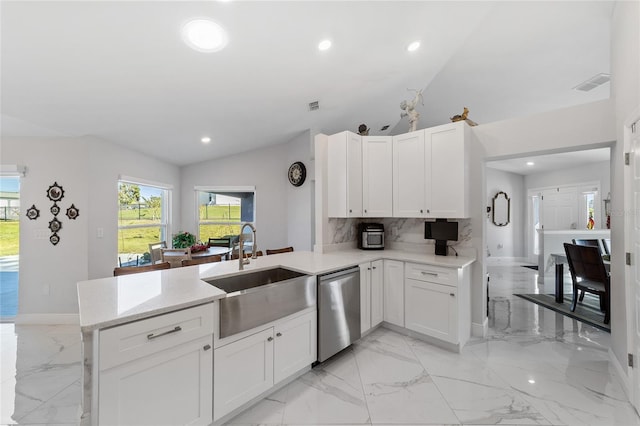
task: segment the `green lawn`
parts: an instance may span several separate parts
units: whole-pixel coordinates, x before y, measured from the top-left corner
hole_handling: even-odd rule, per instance
[[[15,255],[19,254],[19,221],[0,221],[0,256]]]

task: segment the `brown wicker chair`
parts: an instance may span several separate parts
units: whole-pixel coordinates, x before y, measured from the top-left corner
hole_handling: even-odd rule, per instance
[[[220,262],[222,261],[222,257],[218,255],[212,255],[208,256],[204,256],[188,259],[184,259],[181,263],[182,266],[190,266],[209,263]]]
[[[118,267],[114,268],[113,275],[117,276],[140,273],[145,272],[157,270],[169,269],[171,267],[169,262],[165,262],[159,263],[149,265],[141,266]]]
[[[267,249],[266,252],[267,255],[277,254],[282,253],[293,252],[295,248],[291,247],[284,247],[286,248],[274,249]]]

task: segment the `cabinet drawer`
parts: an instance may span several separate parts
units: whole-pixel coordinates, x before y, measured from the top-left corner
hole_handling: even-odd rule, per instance
[[[406,263],[405,270],[405,276],[406,278],[452,286],[457,286],[457,273],[458,269],[452,268],[445,268],[436,266],[408,263]]]
[[[178,311],[114,327],[100,332],[99,366],[101,371],[124,363],[204,336],[213,334],[214,317],[213,312],[213,303],[203,305]]]

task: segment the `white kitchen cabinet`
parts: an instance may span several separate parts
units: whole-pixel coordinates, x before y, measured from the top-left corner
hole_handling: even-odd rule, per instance
[[[328,136],[327,153],[327,212],[329,217],[363,217],[363,180],[362,136],[348,131]]]
[[[315,362],[317,358],[316,345],[316,311],[312,310],[304,314],[280,321],[266,328],[215,349],[214,384],[214,421],[218,420],[249,401],[271,389],[274,385]]]
[[[274,357],[274,383],[278,383],[307,366],[311,364],[317,360],[317,341],[316,337],[317,317],[315,311],[308,314],[300,316],[284,323],[274,327],[275,336]]]
[[[401,327],[405,327],[404,308],[404,262],[401,261],[389,260],[384,259],[384,277],[383,281],[384,295],[384,321]]]
[[[149,425],[170,424],[208,425],[212,422],[213,382],[213,314],[212,303],[106,329],[100,332],[99,339],[97,423],[102,425],[125,424]]]
[[[469,126],[463,122],[457,122],[399,135],[393,137],[393,217],[456,218],[469,218]]]
[[[377,260],[372,262],[371,263],[371,326],[374,327],[380,324],[384,318],[384,291],[383,287],[384,283],[384,275],[383,260]]]
[[[366,262],[359,265],[360,273],[360,277],[361,317],[361,333],[362,335],[371,328],[371,262]]]
[[[470,297],[469,268],[448,268],[417,264],[405,263],[405,327],[409,329],[455,345],[459,348],[463,346],[470,336],[471,323],[470,318]]]
[[[274,352],[273,348],[274,344],[273,328],[269,328],[219,348],[215,349],[214,388],[214,421],[220,418],[271,388],[274,383],[273,379],[274,367],[273,360]]]
[[[383,283],[384,277],[383,260],[377,260],[372,262],[366,262],[359,265],[360,271],[360,286],[361,308],[361,334],[378,325],[384,320],[384,294]]]
[[[426,194],[426,174],[424,129],[399,135],[393,136],[393,217],[427,217]]]
[[[363,186],[363,217],[392,217],[393,213],[393,177],[392,166],[393,146],[392,137],[388,136],[365,136],[362,138]]]
[[[466,218],[470,216],[469,209],[469,143],[470,135],[469,126],[463,121],[425,129],[425,161],[427,165],[426,184],[426,193],[425,197],[427,208],[427,217],[434,218]]]

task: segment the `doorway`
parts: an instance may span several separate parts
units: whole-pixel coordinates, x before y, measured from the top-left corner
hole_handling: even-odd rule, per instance
[[[17,313],[18,306],[19,260],[19,238],[20,228],[19,224],[20,214],[20,176],[1,176],[0,181],[0,322],[13,322]]]

